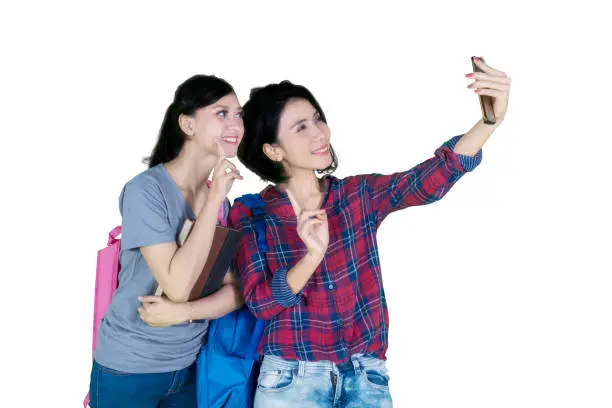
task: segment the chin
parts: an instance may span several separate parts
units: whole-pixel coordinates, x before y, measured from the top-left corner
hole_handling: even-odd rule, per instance
[[[330,157],[326,157],[328,158],[323,158],[320,160],[318,160],[317,167],[318,170],[322,170],[328,168],[332,163],[332,158]]]
[[[224,149],[225,154],[229,157],[236,157],[237,153],[237,147],[235,148]]]

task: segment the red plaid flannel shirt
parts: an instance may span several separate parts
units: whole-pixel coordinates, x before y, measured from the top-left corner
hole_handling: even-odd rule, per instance
[[[429,204],[442,198],[462,175],[476,167],[481,161],[481,151],[473,157],[456,154],[452,149],[460,136],[456,136],[437,149],[434,156],[409,170],[389,175],[369,174],[338,179],[332,176],[324,177],[325,189],[322,207],[327,211],[330,239],[326,255],[302,291],[296,295],[288,288],[285,274],[308,252],[296,231],[296,217],[286,193],[271,185],[260,193],[265,203],[266,239],[270,250],[264,256],[257,245],[256,229],[249,210],[239,202],[235,203],[229,214],[229,225],[244,232],[235,260],[235,267],[247,305],[257,318],[266,320],[265,330],[259,348],[261,354],[278,356],[285,359],[311,361],[328,360],[338,363],[348,362],[351,355],[360,353],[384,359],[388,343],[388,313],[382,283],[376,233],[382,221],[389,213],[411,206]]]

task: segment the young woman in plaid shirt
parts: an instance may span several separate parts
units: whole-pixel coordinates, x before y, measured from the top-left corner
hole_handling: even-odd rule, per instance
[[[246,303],[252,312],[267,323],[258,350],[264,355],[254,407],[388,407],[392,405],[385,362],[388,339],[388,315],[381,275],[376,236],[377,229],[388,214],[407,207],[432,203],[442,198],[461,177],[480,163],[482,146],[503,119],[506,111],[510,81],[506,75],[478,61],[485,73],[467,74],[476,81],[470,86],[481,94],[495,96],[494,110],[497,118],[497,125],[488,125],[480,121],[466,134],[451,138],[435,151],[434,156],[409,170],[389,175],[369,174],[338,179],[331,175],[339,163],[330,142],[330,133],[324,113],[314,96],[305,88],[286,81],[253,90],[250,99],[244,106],[245,133],[237,155],[244,165],[262,178],[273,183],[260,193],[265,203],[266,240],[270,251],[263,253],[258,245],[255,225],[250,211],[237,201],[229,213],[229,225],[244,232],[236,258],[236,269]]]

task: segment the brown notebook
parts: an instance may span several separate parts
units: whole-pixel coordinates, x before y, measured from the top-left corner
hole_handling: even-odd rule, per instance
[[[195,300],[210,295],[219,289],[226,274],[237,249],[242,233],[237,230],[221,226],[216,226],[208,258],[200,275],[194,285],[189,296],[189,300]],[[178,238],[178,245],[182,246],[187,239],[191,231],[194,224],[194,220],[186,219]],[[159,285],[154,295],[160,296],[164,293]]]

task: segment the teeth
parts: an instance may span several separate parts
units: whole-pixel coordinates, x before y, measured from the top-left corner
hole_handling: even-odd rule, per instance
[[[230,143],[236,143],[238,139],[237,137],[224,137],[223,140]]]
[[[312,153],[318,154],[316,153],[322,153],[327,151],[328,150],[328,146],[327,146],[323,148],[318,150],[316,150]]]

